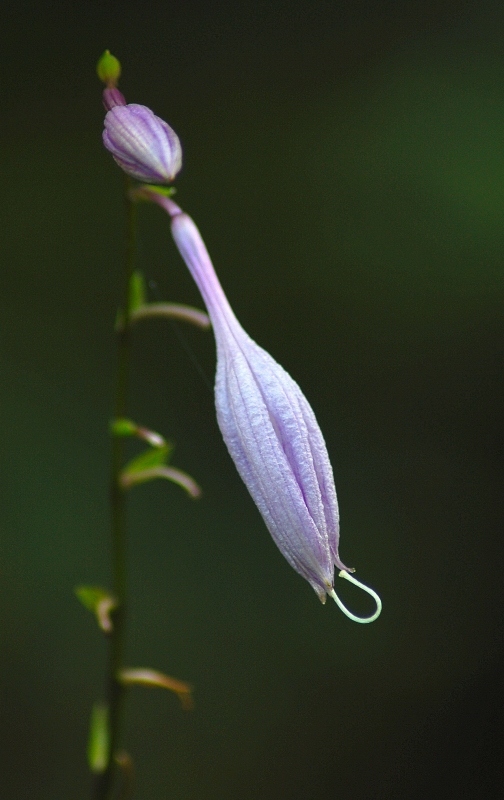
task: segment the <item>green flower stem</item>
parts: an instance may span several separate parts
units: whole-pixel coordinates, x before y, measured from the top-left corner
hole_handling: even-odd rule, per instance
[[[111,513],[113,592],[118,604],[112,615],[113,628],[109,636],[109,656],[107,672],[107,700],[109,711],[109,726],[110,744],[106,768],[96,779],[95,800],[111,800],[114,787],[115,763],[114,758],[118,747],[125,688],[117,679],[123,663],[127,597],[127,574],[126,551],[127,540],[126,517],[126,494],[118,481],[125,462],[125,439],[120,436],[112,436],[110,495]],[[126,193],[127,237],[122,310],[124,324],[118,332],[118,360],[114,414],[115,419],[126,417],[131,357],[131,337],[129,292],[131,277],[134,272],[136,248],[136,204],[129,198],[130,181],[126,178]]]

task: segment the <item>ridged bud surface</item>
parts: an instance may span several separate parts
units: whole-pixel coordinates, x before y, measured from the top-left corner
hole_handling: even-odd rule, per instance
[[[170,126],[158,117],[147,107],[138,104],[114,105],[106,114],[103,140],[105,147],[109,150],[120,167],[129,175],[139,181],[154,184],[170,183],[181,169],[182,163],[182,152],[179,138]]]

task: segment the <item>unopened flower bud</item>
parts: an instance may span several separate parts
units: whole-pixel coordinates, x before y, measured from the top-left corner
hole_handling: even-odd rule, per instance
[[[110,87],[117,85],[121,72],[121,65],[118,59],[111,54],[109,50],[106,50],[100,58],[97,64],[97,72],[99,79]]]
[[[136,104],[118,105],[112,107],[106,115],[103,136],[104,145],[109,150],[120,167],[129,175],[139,181],[156,184],[170,183],[182,167],[182,151],[178,137],[171,127],[145,106]]]

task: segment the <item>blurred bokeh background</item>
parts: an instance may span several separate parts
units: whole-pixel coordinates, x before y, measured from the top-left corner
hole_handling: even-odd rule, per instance
[[[329,602],[325,607],[279,555],[224,448],[215,422],[211,389],[215,360],[212,335],[155,320],[136,332],[131,415],[176,442],[174,462],[201,482],[205,496],[196,504],[168,483],[152,483],[131,493],[129,554],[132,598],[128,639],[128,664],[154,666],[195,685],[196,710],[183,713],[175,697],[151,689],[131,692],[123,741],[136,763],[139,799],[218,800],[345,798],[493,797],[500,782],[496,736],[502,717],[502,418],[504,317],[504,10],[500,2],[392,2],[280,0],[249,2],[37,2],[3,0],[0,16],[0,283],[0,471],[0,795],[7,800],[85,800],[91,787],[85,757],[89,708],[102,694],[106,649],[92,618],[72,596],[76,583],[109,583],[107,480],[115,345],[113,331],[123,248],[122,177],[101,144],[102,110],[95,61],[107,47],[123,61],[122,89],[129,101],[147,104],[178,131],[186,155],[176,198],[198,223],[237,315],[245,327],[298,381],[315,409],[332,458],[342,515],[341,558],[383,597],[383,616],[372,626],[354,625]],[[154,285],[152,298],[200,304],[196,290],[170,239],[168,220],[158,208],[141,208],[138,264]],[[340,593],[355,611],[368,612],[367,599],[345,584]]]

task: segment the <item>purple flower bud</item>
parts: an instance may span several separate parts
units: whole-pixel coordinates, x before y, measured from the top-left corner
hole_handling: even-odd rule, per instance
[[[213,325],[217,347],[217,368],[215,394],[218,423],[225,442],[238,471],[260,511],[275,543],[291,566],[308,581],[323,603],[328,593],[350,619],[360,622],[372,622],[381,612],[381,602],[376,593],[353,578],[338,556],[339,518],[333,474],[323,437],[312,410],[298,385],[275,360],[249,337],[237,320],[224,294],[199,231],[192,220],[171,200],[143,187],[137,193],[161,205],[172,216],[172,231],[175,242],[203,297]],[[334,591],[334,566],[340,570],[339,574],[370,593],[376,602],[376,611],[371,617],[357,617],[347,610]]]
[[[120,167],[129,175],[139,181],[158,184],[171,182],[182,167],[182,154],[180,142],[177,135],[169,125],[158,117],[146,106],[136,104],[116,105],[109,110],[105,118],[105,129],[103,133],[104,146],[109,150]]]

